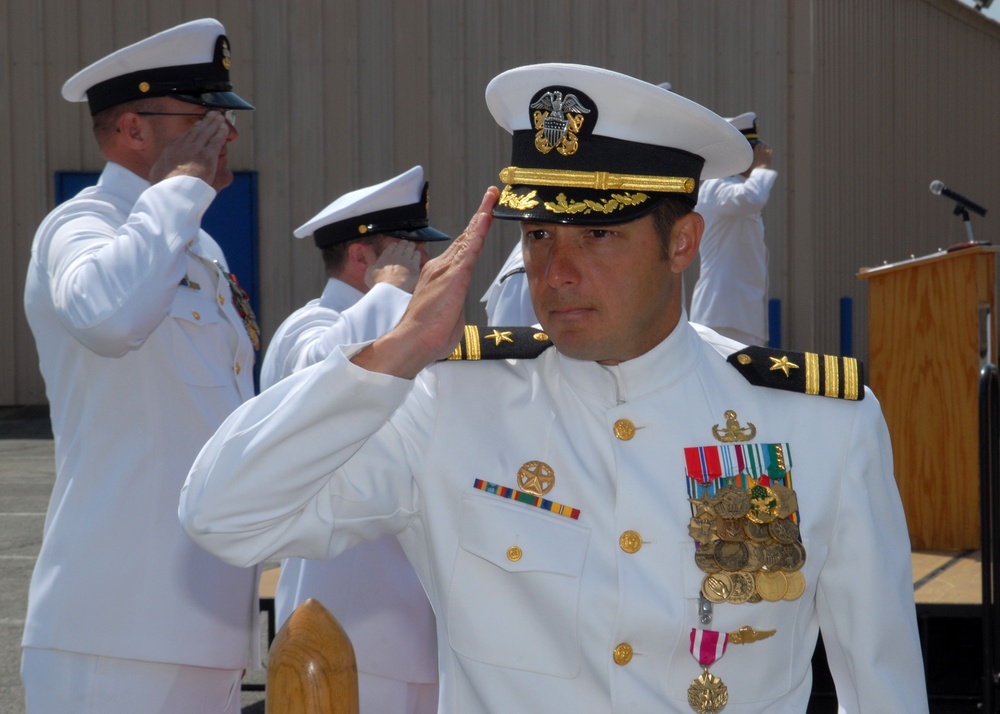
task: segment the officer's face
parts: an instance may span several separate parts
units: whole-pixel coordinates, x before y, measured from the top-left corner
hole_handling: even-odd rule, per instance
[[[662,341],[673,329],[681,315],[681,273],[697,253],[703,222],[698,214],[691,213],[676,221],[671,232],[667,259],[662,258],[659,238],[651,214],[628,223],[610,226],[583,226],[524,222],[522,226],[525,265],[534,308],[542,326],[559,350],[572,358],[613,364],[640,356]]]

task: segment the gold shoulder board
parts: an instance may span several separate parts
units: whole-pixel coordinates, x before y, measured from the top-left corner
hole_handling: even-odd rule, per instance
[[[469,361],[499,359],[534,359],[552,345],[548,335],[539,329],[531,327],[484,327],[467,325],[462,340],[447,360]]]
[[[782,389],[808,394],[851,400],[860,400],[864,398],[864,364],[852,357],[783,351],[755,346],[749,346],[727,357],[728,361],[753,385]]]

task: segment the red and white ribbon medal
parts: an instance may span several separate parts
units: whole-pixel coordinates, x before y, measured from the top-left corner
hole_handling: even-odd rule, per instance
[[[728,690],[724,683],[717,677],[709,672],[709,667],[722,657],[725,652],[729,639],[729,634],[697,628],[692,628],[690,636],[690,650],[692,655],[703,668],[702,674],[691,683],[688,692],[688,701],[692,708],[700,714],[713,714],[722,710],[728,702]]]

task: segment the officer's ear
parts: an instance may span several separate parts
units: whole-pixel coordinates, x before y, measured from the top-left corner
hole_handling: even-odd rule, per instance
[[[357,240],[350,243],[347,247],[347,260],[352,263],[358,266],[362,269],[362,273],[378,259],[375,250],[365,241],[361,240]]]
[[[704,219],[699,213],[692,211],[677,219],[671,229],[668,253],[672,271],[676,273],[683,272],[694,260],[697,255],[704,228]]]
[[[124,144],[130,148],[137,150],[142,148],[144,142],[147,138],[147,128],[142,120],[142,116],[135,112],[123,112],[117,119],[115,127],[116,133],[119,134]]]

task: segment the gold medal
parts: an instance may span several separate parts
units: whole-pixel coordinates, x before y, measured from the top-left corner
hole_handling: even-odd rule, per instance
[[[785,574],[787,587],[783,600],[790,601],[800,598],[805,591],[806,583],[803,573],[799,570]]]
[[[721,603],[726,601],[732,591],[733,585],[730,575],[723,572],[708,575],[703,579],[701,591],[706,600],[716,604]]]
[[[695,552],[695,562],[699,569],[706,573],[710,574],[719,572],[721,568],[715,557],[715,546],[710,543],[698,547]]]
[[[713,508],[718,516],[723,519],[742,519],[750,508],[750,498],[745,489],[735,485],[729,485],[720,489],[712,501]]]
[[[745,519],[739,518],[726,519],[720,518],[715,521],[715,529],[719,539],[732,542],[742,542],[746,541],[746,537],[743,525]]]
[[[776,602],[782,600],[787,590],[787,581],[784,573],[780,571],[769,572],[767,571],[761,571],[756,574],[756,589],[763,599],[770,602]]]
[[[744,572],[731,573],[731,579],[733,586],[727,601],[731,604],[742,604],[750,601],[750,599],[756,592],[755,578],[751,574]]]
[[[708,543],[715,539],[715,529],[713,521],[700,518],[691,518],[689,525],[689,534],[695,542],[703,544]]]
[[[714,543],[714,556],[717,563],[723,570],[731,572],[742,570],[747,564],[749,557],[749,551],[746,543],[738,542],[729,542],[721,540]]]
[[[786,518],[771,521],[768,525],[768,529],[772,538],[780,543],[785,544],[795,543],[799,537],[799,529],[797,524],[791,520]]]
[[[706,666],[701,675],[693,680],[688,690],[688,701],[691,707],[700,714],[713,714],[721,711],[726,705],[728,701],[728,689],[720,678],[710,673]]]

